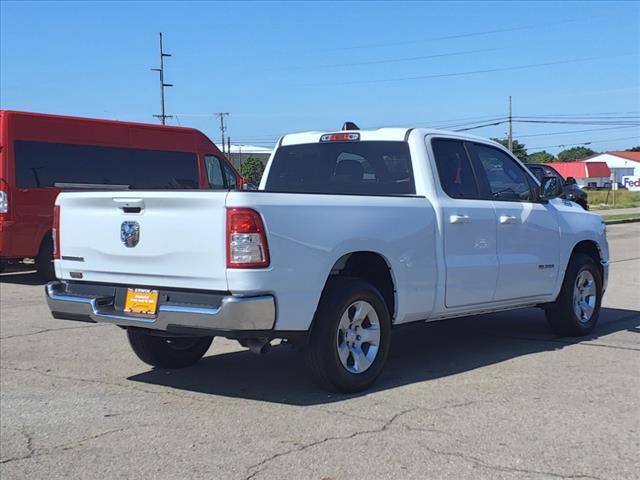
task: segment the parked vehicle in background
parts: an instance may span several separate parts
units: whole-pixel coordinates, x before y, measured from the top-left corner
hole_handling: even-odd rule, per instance
[[[557,177],[562,184],[562,193],[561,197],[575,202],[582,206],[585,210],[589,210],[588,201],[588,193],[579,187],[575,179],[571,177],[565,179],[552,167],[546,164],[523,164],[541,181],[543,177]]]
[[[0,270],[9,262],[34,257],[38,272],[47,278],[54,276],[52,261],[53,243],[52,230],[54,201],[59,192],[66,190],[157,190],[234,189],[242,184],[242,178],[215,145],[202,133],[195,129],[11,111],[0,111]]]
[[[284,339],[303,349],[315,379],[327,389],[349,392],[360,391],[371,385],[381,372],[389,351],[392,326],[419,321],[429,321],[531,306],[544,307],[550,327],[560,335],[578,336],[590,333],[597,323],[602,296],[607,284],[609,253],[603,219],[559,197],[562,188],[558,177],[544,177],[541,183],[500,144],[469,135],[428,129],[395,128],[359,131],[292,133],[281,138],[267,166],[258,191],[204,192],[103,192],[61,193],[56,202],[56,281],[47,285],[47,301],[55,319],[110,323],[126,328],[131,347],[141,360],[156,367],[177,368],[194,364],[206,353],[215,335],[235,339],[256,353],[266,352],[272,339]]]

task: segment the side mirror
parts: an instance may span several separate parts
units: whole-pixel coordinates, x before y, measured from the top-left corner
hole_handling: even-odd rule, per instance
[[[555,176],[546,176],[542,178],[541,185],[539,191],[539,199],[542,201],[547,201],[550,199],[555,198],[561,196],[563,192],[561,182],[559,178]]]
[[[565,181],[565,185],[573,185],[577,184],[577,183],[574,177],[567,177]]]

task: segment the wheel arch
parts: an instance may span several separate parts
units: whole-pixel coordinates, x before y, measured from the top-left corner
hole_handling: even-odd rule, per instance
[[[396,317],[397,307],[397,293],[396,282],[391,265],[387,258],[379,252],[371,251],[354,251],[342,255],[334,264],[325,282],[323,289],[323,295],[330,278],[337,276],[342,276],[359,278],[368,281],[378,289],[385,301],[392,321]]]
[[[571,252],[570,258],[573,258],[575,254],[580,253],[584,254],[592,258],[596,264],[602,279],[604,276],[604,272],[602,262],[603,256],[599,245],[596,241],[592,240],[582,240],[576,244],[573,248]],[[566,267],[565,269],[565,276],[566,274]]]

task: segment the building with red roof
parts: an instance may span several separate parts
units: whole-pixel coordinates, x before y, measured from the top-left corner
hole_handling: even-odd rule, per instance
[[[640,177],[640,152],[618,151],[611,151],[595,155],[582,160],[585,163],[598,163],[605,162],[618,183],[623,184],[623,177],[628,176]]]
[[[574,178],[580,187],[601,188],[610,183],[611,171],[605,162],[555,162],[550,165],[566,179],[570,177]]]

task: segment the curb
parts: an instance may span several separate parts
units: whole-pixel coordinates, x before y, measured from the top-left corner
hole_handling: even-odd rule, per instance
[[[633,223],[640,222],[640,218],[634,218],[632,219],[626,219],[618,220],[608,221],[604,219],[606,225],[612,225],[629,223]]]

